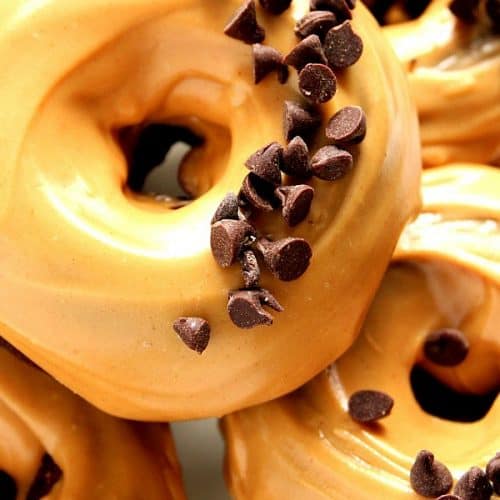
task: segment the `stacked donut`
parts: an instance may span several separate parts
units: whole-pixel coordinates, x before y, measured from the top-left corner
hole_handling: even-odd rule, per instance
[[[0,7],[0,105],[7,119],[1,124],[0,231],[2,294],[0,302],[0,430],[5,446],[0,451],[0,499],[150,499],[185,498],[167,421],[228,415],[222,423],[228,446],[227,477],[235,498],[393,498],[447,494],[455,478],[457,499],[488,498],[500,489],[495,394],[499,386],[498,288],[500,276],[498,177],[489,167],[466,165],[435,169],[424,175],[423,210],[418,216],[422,159],[416,112],[404,72],[414,95],[433,93],[431,111],[417,97],[425,166],[463,159],[487,164],[499,158],[497,2],[452,6],[458,22],[442,2],[434,2],[419,20],[384,28],[401,61],[394,55],[379,26],[363,5],[352,0],[97,0],[31,2],[11,0]],[[426,391],[415,401],[413,391],[430,379],[443,391],[469,392],[485,406],[486,417],[472,426],[440,421]],[[191,149],[178,163],[178,183],[184,194],[146,192],[146,179],[179,142]],[[425,30],[446,17],[448,39],[416,53],[403,48]],[[452,53],[458,45],[474,48],[464,55]],[[453,446],[438,436],[455,431]],[[474,83],[458,88],[464,72]],[[438,134],[443,119],[454,128]]]

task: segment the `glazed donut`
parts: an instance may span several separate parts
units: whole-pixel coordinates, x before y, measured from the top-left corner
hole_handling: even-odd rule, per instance
[[[450,0],[433,0],[424,13],[416,20],[385,26],[384,31],[408,73],[411,90],[419,112],[424,166],[434,166],[454,162],[473,162],[498,165],[500,157],[500,37],[488,16],[481,11],[481,15],[474,24],[463,23],[449,9]]]
[[[428,497],[437,497],[451,487],[451,478],[458,480],[469,471],[456,490],[462,500],[491,498],[491,486],[485,478],[484,467],[500,448],[500,401],[496,397],[500,384],[500,339],[498,332],[500,313],[500,205],[499,200],[500,172],[491,167],[470,164],[437,168],[425,172],[423,178],[424,207],[420,216],[404,232],[393,262],[386,274],[357,341],[337,362],[299,390],[278,400],[230,415],[223,420],[223,428],[227,443],[227,479],[235,498],[365,499],[378,498],[398,499],[423,498],[412,489],[413,484]],[[444,330],[461,332],[468,343],[468,354],[454,360],[455,365],[444,366],[444,353],[451,353],[450,348],[437,350],[439,364],[424,350],[430,335]],[[430,457],[429,452],[450,471],[442,474],[444,489],[432,494],[418,486],[418,465]],[[485,496],[466,496],[463,486],[482,482],[485,486]],[[384,419],[364,424],[354,419],[380,417],[388,414]],[[378,397],[366,398],[366,391],[377,391]],[[359,403],[359,394],[369,404],[368,409]]]
[[[304,102],[292,76],[284,86],[271,76],[254,85],[252,48],[223,34],[226,23],[241,4],[235,0],[105,0],[29,2],[14,0],[0,7],[0,64],[4,77],[0,85],[0,106],[3,111],[1,162],[0,276],[3,283],[0,304],[1,333],[7,341],[66,386],[102,410],[118,416],[143,420],[168,420],[220,415],[282,394],[302,384],[348,348],[380,280],[404,223],[416,213],[418,204],[419,152],[416,117],[407,94],[404,76],[373,19],[361,4],[353,12],[352,27],[365,41],[362,56],[354,66],[337,74],[337,95],[320,109],[325,120],[349,103],[363,108],[368,126],[364,142],[352,148],[356,167],[335,184],[315,177],[305,181],[316,190],[308,221],[287,229],[278,213],[259,215],[260,233],[276,238],[305,238],[312,249],[311,265],[304,276],[292,283],[278,282],[269,271],[263,269],[261,285],[269,289],[284,308],[269,329],[240,330],[226,312],[229,291],[242,286],[238,268],[220,269],[211,254],[211,218],[227,192],[237,193],[247,172],[244,161],[269,141],[283,142],[282,114],[285,101]],[[187,158],[180,175],[195,199],[176,211],[156,198],[134,193],[127,184],[129,150],[119,142],[147,124],[183,127],[206,141]],[[268,33],[265,41],[287,55],[298,43],[293,31],[296,21],[307,13],[308,1],[298,0],[278,18],[257,8],[258,21]],[[188,349],[173,331],[191,325],[180,317],[193,317],[211,340],[202,356]],[[318,136],[312,148],[326,143]]]
[[[36,500],[41,498],[77,500],[114,498],[134,500],[138,498],[180,500],[185,498],[180,472],[170,431],[166,424],[145,424],[121,420],[102,413],[69,391],[35,366],[29,364],[0,346],[0,432],[2,444],[0,448],[0,495],[3,500],[27,499]]]

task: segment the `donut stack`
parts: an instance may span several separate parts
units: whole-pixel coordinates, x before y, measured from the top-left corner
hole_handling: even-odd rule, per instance
[[[225,475],[230,492],[237,500],[416,498],[480,500],[500,495],[500,409],[496,401],[500,380],[500,173],[492,166],[500,161],[500,3],[492,1],[366,3],[385,27],[381,28],[365,5],[353,0],[98,0],[32,2],[11,0],[0,7],[0,106],[6,118],[0,126],[0,239],[2,291],[0,310],[0,500],[39,499],[151,500],[186,498],[168,421],[219,416],[227,447]],[[178,160],[177,182],[184,195],[146,191],[147,179],[180,142],[190,151]]]

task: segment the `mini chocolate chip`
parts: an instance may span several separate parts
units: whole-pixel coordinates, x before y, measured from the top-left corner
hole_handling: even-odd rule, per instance
[[[287,65],[283,61],[283,57],[281,53],[272,47],[260,44],[254,44],[253,47],[254,69],[254,81],[256,85],[271,72],[277,72],[279,82],[283,84],[288,80],[289,73]]]
[[[288,144],[283,153],[283,163],[281,170],[288,175],[303,178],[307,178],[311,176],[308,147],[304,140],[299,136],[295,136]]]
[[[197,317],[180,317],[173,323],[173,328],[180,338],[186,345],[186,346],[200,354],[207,348],[210,338],[210,332],[211,332],[209,324],[205,319]]]
[[[486,5],[486,11],[492,22],[494,26],[497,30],[500,30],[500,0],[487,0]]]
[[[238,200],[236,194],[229,192],[231,193],[227,193],[221,202],[218,206],[211,221],[211,225],[223,219],[231,219],[238,220]]]
[[[348,5],[349,9],[353,10],[355,8],[356,4],[356,0],[345,0],[347,5]]]
[[[265,32],[263,28],[257,24],[256,9],[254,0],[245,0],[241,7],[237,10],[232,18],[228,23],[224,29],[224,33],[229,36],[249,44],[259,43],[263,41],[265,37]]]
[[[461,500],[489,500],[493,493],[493,489],[485,472],[478,467],[473,467],[461,477],[456,484],[453,493],[463,499]]]
[[[337,145],[347,145],[359,143],[363,140],[366,134],[366,119],[365,114],[361,107],[357,106],[346,106],[333,115],[326,127],[325,132],[327,139]]]
[[[497,495],[500,495],[500,453],[496,453],[495,457],[490,460],[487,465],[486,470],[487,475],[490,481],[492,482],[494,491]]]
[[[336,78],[332,70],[327,66],[323,64],[313,64],[309,63],[300,71],[299,78],[299,88],[303,96],[314,103],[319,104],[326,103],[335,95],[336,89]]]
[[[284,108],[284,134],[287,141],[291,141],[295,136],[301,136],[306,141],[314,134],[321,123],[321,116],[314,110],[307,109],[295,102],[289,101],[285,101]]]
[[[334,181],[344,177],[353,165],[353,159],[350,153],[335,146],[324,146],[315,153],[311,160],[311,168],[313,175],[321,179],[329,181]]]
[[[349,399],[348,406],[348,411],[351,417],[356,421],[362,423],[371,423],[389,415],[393,407],[394,403],[393,399],[385,393],[379,391],[369,390],[356,391]]]
[[[4,471],[0,469],[0,498],[3,500],[16,500],[17,496],[17,485],[15,481],[11,475]]]
[[[272,14],[277,15],[281,14],[288,9],[292,1],[293,0],[260,0],[260,4],[264,9]]]
[[[313,11],[321,10],[330,11],[336,14],[337,18],[341,21],[352,18],[352,14],[350,10],[349,5],[346,0],[310,0],[310,10]]]
[[[327,60],[324,53],[320,38],[314,34],[305,38],[294,47],[284,59],[285,64],[292,66],[299,71],[308,63],[316,63],[327,64]]]
[[[272,295],[270,292],[264,289],[258,289],[256,290],[238,290],[230,292],[227,307],[229,315],[233,323],[240,328],[247,329],[262,325],[270,326],[273,322],[273,316],[263,309],[263,305],[269,307],[278,312],[282,312],[283,308]]]
[[[477,15],[477,9],[481,0],[452,0],[449,6],[449,8],[451,11],[457,18],[466,23],[472,23],[476,21]]]
[[[251,243],[256,235],[255,229],[245,221],[241,220],[237,220],[224,219],[212,225],[211,230],[211,241],[210,241],[212,253],[216,261],[221,267],[226,268],[233,264],[245,245]]]
[[[274,210],[276,202],[274,196],[274,185],[271,184],[264,181],[252,173],[249,173],[244,180],[239,195],[239,199],[240,207],[244,209],[246,206],[249,216],[253,209],[255,209],[266,212],[270,212]]]
[[[344,21],[341,25],[330,29],[325,38],[324,49],[324,53],[330,66],[334,69],[343,69],[348,67],[357,62],[361,55],[363,50],[363,44],[362,40],[357,34],[353,32],[350,21]]]
[[[272,142],[255,152],[246,160],[245,165],[253,174],[267,182],[276,186],[281,185],[281,174],[280,169],[283,162],[283,147],[276,142]]]
[[[313,34],[318,36],[322,41],[326,34],[330,29],[338,24],[335,14],[329,11],[317,11],[314,11],[307,14],[297,22],[294,30],[297,37],[303,39]]]
[[[434,455],[430,452],[426,450],[421,450],[417,456],[416,460],[411,469],[410,476],[411,487],[419,494],[426,497],[436,497],[448,493],[452,487],[453,481],[451,474],[447,467],[434,459]]]
[[[26,496],[26,500],[39,500],[49,494],[54,486],[61,478],[63,474],[62,471],[49,454],[45,453],[43,457],[35,478]]]
[[[444,366],[455,366],[463,362],[467,355],[469,350],[469,343],[465,335],[461,331],[450,328],[439,330],[429,333],[425,339],[423,349],[425,355],[427,359],[436,364]]]
[[[280,200],[282,204],[282,215],[288,226],[293,227],[297,225],[305,219],[309,213],[314,194],[314,189],[307,185],[295,185],[293,186],[285,186],[276,188],[275,194]]]
[[[256,257],[254,252],[250,249],[245,249],[240,256],[240,260],[245,288],[257,288],[259,284],[260,276],[260,268]]]
[[[275,277],[283,281],[290,281],[298,279],[308,269],[312,253],[311,248],[307,241],[301,238],[289,237],[272,242],[264,238],[257,241],[256,248],[262,255],[266,264]]]

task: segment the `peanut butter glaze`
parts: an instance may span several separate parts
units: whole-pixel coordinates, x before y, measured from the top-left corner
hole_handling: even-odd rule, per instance
[[[0,317],[5,338],[54,377],[101,409],[126,418],[161,420],[218,415],[283,394],[296,387],[329,364],[351,344],[362,315],[372,297],[404,223],[415,213],[418,202],[419,155],[417,126],[401,70],[372,18],[361,5],[354,12],[354,28],[365,40],[364,54],[355,66],[338,75],[339,90],[334,100],[323,107],[325,120],[347,103],[363,106],[370,127],[364,142],[357,149],[355,170],[337,184],[312,181],[317,194],[308,220],[289,231],[277,213],[258,224],[264,235],[305,237],[313,248],[313,259],[307,274],[294,283],[282,284],[265,273],[261,285],[270,288],[285,308],[272,327],[243,332],[232,324],[226,312],[227,291],[242,285],[238,269],[220,270],[210,253],[210,220],[220,200],[230,191],[237,192],[246,173],[244,162],[254,151],[273,140],[282,141],[282,110],[285,99],[301,100],[293,85],[280,86],[273,77],[253,85],[251,48],[222,34],[225,24],[241,2],[216,0],[104,0],[28,2],[17,0],[0,7],[0,65],[2,72],[0,103],[4,118],[0,131],[0,238]],[[127,164],[116,139],[121,129],[152,122],[186,125],[207,140],[186,162],[180,177],[198,199],[175,211],[153,198],[131,194],[126,188]],[[267,31],[266,42],[286,54],[297,42],[292,30],[296,21],[307,11],[308,1],[302,0],[278,18],[258,10],[259,21]],[[213,338],[202,356],[188,350],[171,329],[175,318],[186,315],[207,318]],[[329,334],[335,321],[337,335]]]
[[[417,105],[421,126],[424,166],[433,166],[460,161],[496,164],[500,161],[500,35],[492,31],[491,24],[484,14],[477,24],[467,25],[457,20],[448,8],[449,0],[434,0],[422,16],[415,20],[385,27],[384,31],[408,73],[412,93]]]
[[[484,467],[500,448],[500,402],[497,398],[483,419],[466,423],[439,418],[423,411],[416,400],[410,384],[410,372],[417,364],[453,389],[474,394],[482,394],[500,389],[500,340],[498,329],[500,318],[499,234],[500,209],[497,192],[500,186],[500,173],[493,168],[476,165],[458,165],[424,172],[423,181],[424,208],[421,220],[409,225],[396,252],[396,260],[386,274],[357,341],[337,362],[298,391],[278,400],[230,415],[223,420],[223,427],[227,441],[227,478],[235,498],[369,499],[375,497],[393,499],[422,498],[410,488],[409,473],[418,451],[430,449],[437,459],[448,467],[456,480],[473,465]],[[464,362],[452,368],[438,367],[424,358],[422,347],[428,333],[444,327],[459,328],[470,341],[469,353]],[[372,426],[363,426],[352,420],[347,411],[348,397],[355,392],[364,389],[382,390],[396,400],[390,415]],[[431,232],[442,233],[441,244],[428,245],[434,239],[409,237],[409,233],[426,235],[423,214],[438,216],[450,222]],[[485,220],[496,224],[496,229],[483,230]],[[451,244],[443,244],[446,234]]]
[[[16,481],[18,498],[24,499],[34,479],[44,454],[48,453],[62,470],[63,476],[54,486],[50,494],[43,497],[51,500],[116,499],[133,500],[140,498],[163,500],[185,499],[177,458],[168,425],[134,423],[109,416],[97,410],[38,369],[25,363],[3,348],[0,348],[0,433],[2,444],[0,448],[0,469],[6,472]]]

